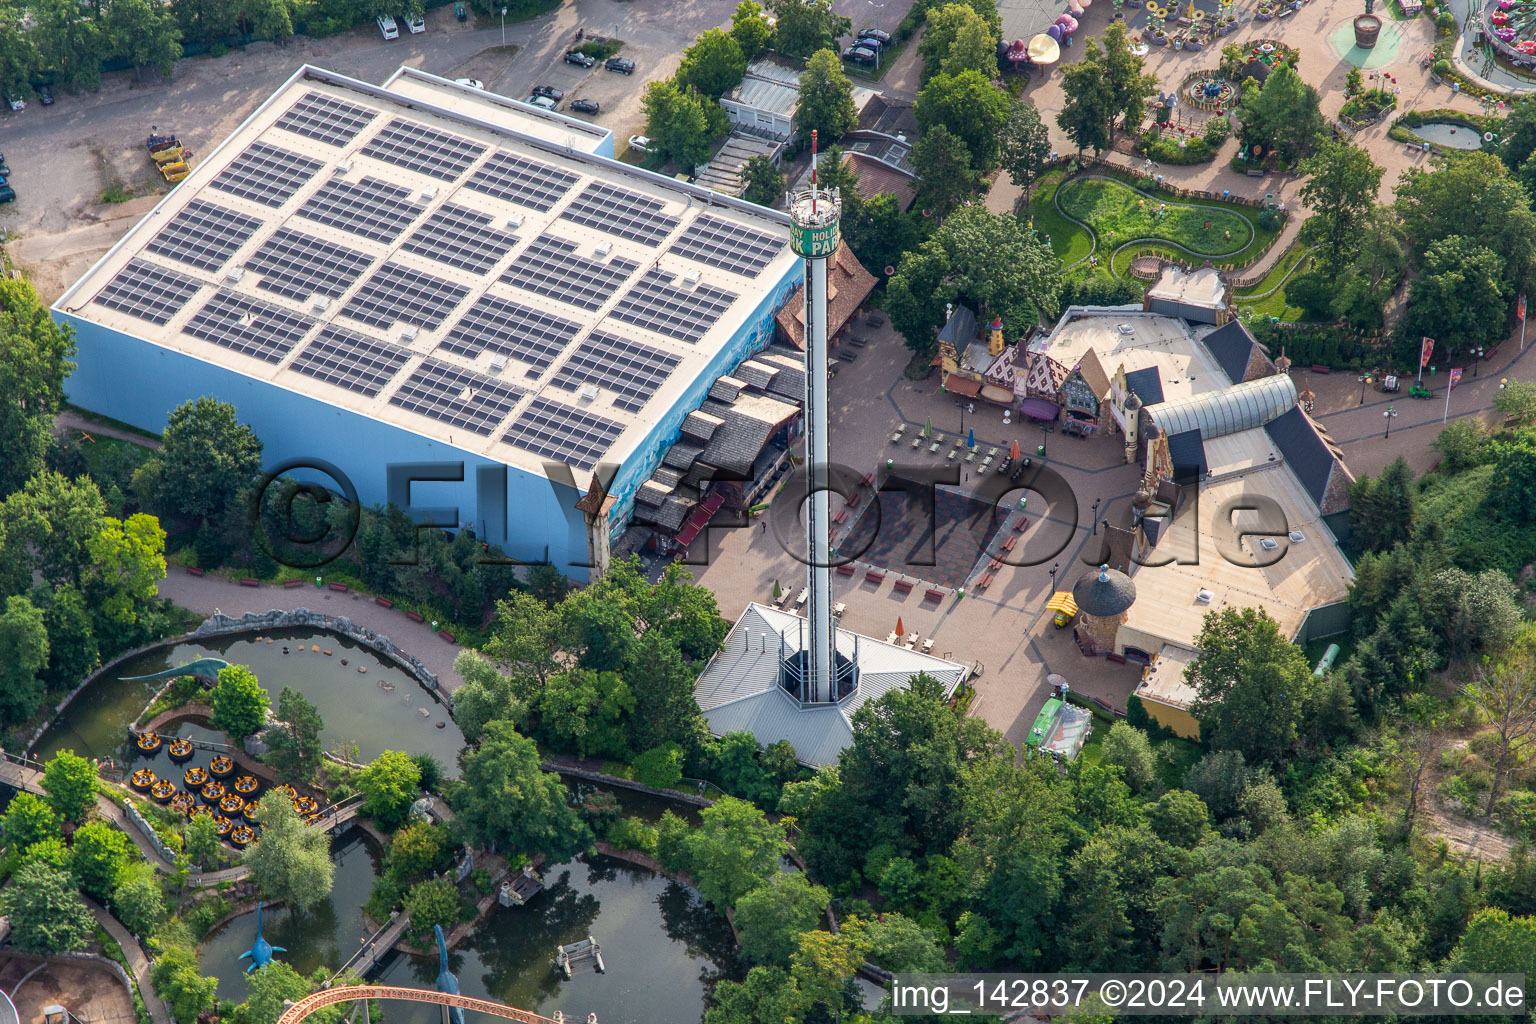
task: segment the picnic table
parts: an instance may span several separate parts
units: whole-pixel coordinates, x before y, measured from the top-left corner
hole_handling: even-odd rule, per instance
[[[804,605],[807,601],[808,597],[808,588],[803,588],[800,592],[795,601],[796,606]]]
[[[900,578],[895,581],[893,585],[896,590],[904,593],[908,593],[914,588],[914,582],[908,579]]]
[[[943,600],[944,594],[942,590],[935,588],[928,588],[925,593],[926,599],[938,602]]]
[[[833,613],[835,617],[840,617],[846,612],[846,603],[842,602],[839,602],[834,605]]]
[[[837,566],[835,572],[840,575],[851,576],[855,574],[855,567],[850,563],[845,563]]]

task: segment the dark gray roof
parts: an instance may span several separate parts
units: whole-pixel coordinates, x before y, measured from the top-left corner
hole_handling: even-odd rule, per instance
[[[1073,595],[1080,611],[1088,615],[1102,618],[1117,616],[1127,610],[1134,602],[1136,594],[1135,585],[1126,574],[1117,570],[1102,567],[1081,577],[1073,587]]]
[[[702,446],[679,440],[670,447],[663,458],[663,465],[687,472],[691,468],[703,450]]]
[[[719,377],[709,390],[709,397],[724,402],[731,402],[747,385],[745,381],[727,375]]]
[[[1265,429],[1287,465],[1324,516],[1349,509],[1349,484],[1352,477],[1336,453],[1324,440],[1305,412],[1298,406],[1267,423]]]
[[[714,432],[723,423],[718,417],[712,416],[702,410],[696,410],[690,413],[685,418],[681,428],[682,435],[700,441],[707,442]]]
[[[1164,398],[1159,369],[1154,366],[1133,371],[1126,374],[1127,387],[1141,402],[1143,406],[1155,405],[1162,402]]]
[[[1174,479],[1188,479],[1187,473],[1193,471],[1197,480],[1203,478],[1208,468],[1201,431],[1197,428],[1173,435],[1168,438],[1169,453],[1174,470]]]
[[[1257,342],[1240,321],[1234,319],[1206,336],[1202,341],[1233,384],[1242,383],[1246,378],[1251,357]]]
[[[956,306],[937,337],[940,342],[948,342],[958,349],[962,349],[973,340],[976,332],[976,314],[966,306]]]

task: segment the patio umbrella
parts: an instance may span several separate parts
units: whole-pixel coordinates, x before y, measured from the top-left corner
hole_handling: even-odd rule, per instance
[[[898,621],[896,631],[899,636],[905,636],[905,632],[902,618],[898,616]]]
[[[1044,34],[1047,39],[1055,43],[1059,43],[1064,34],[1061,26],[1057,24],[1050,25]],[[1036,43],[1041,38],[1037,36],[1031,46],[1032,52],[1036,47]],[[1057,52],[1059,54],[1059,48]]]
[[[1056,24],[1061,26],[1065,34],[1070,35],[1078,29],[1079,25],[1078,21],[1069,14],[1063,14],[1056,19]]]
[[[1064,685],[1068,682],[1065,677],[1056,673],[1050,673],[1047,677],[1047,683],[1052,686],[1059,686]]]
[[[1032,38],[1028,45],[1028,56],[1036,65],[1048,65],[1053,64],[1060,59],[1060,52],[1059,39],[1048,33],[1039,34]],[[1052,26],[1059,36],[1060,26]]]
[[[967,448],[975,449],[974,429],[968,431],[967,444]]]
[[[1012,443],[1009,453],[1010,459],[1017,459],[1020,455],[1020,446],[1018,441],[1016,438]]]

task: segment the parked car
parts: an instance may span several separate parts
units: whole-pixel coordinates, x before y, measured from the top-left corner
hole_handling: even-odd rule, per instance
[[[405,19],[408,30],[411,34],[417,34],[424,33],[426,29],[425,21],[423,17],[418,17],[413,19]]]
[[[595,58],[578,50],[571,50],[564,53],[564,62],[584,67],[585,68],[591,68],[596,62]]]
[[[43,106],[49,106],[55,102],[50,89],[46,86],[40,86],[35,89],[39,100]]]
[[[394,40],[399,38],[399,32],[397,24],[393,16],[383,15],[376,19],[381,34],[385,40]]]
[[[648,137],[641,135],[635,135],[628,138],[628,144],[629,148],[642,152],[647,153],[651,152],[651,141]]]
[[[546,85],[536,86],[532,91],[532,96],[537,97],[544,97],[556,102],[561,101],[564,97],[563,91],[552,86]]]
[[[572,111],[580,113],[596,115],[600,112],[600,106],[598,101],[583,98],[574,101],[571,106]]]
[[[0,204],[11,202],[16,199],[16,193],[13,188],[7,185],[0,185]]]
[[[25,101],[19,96],[13,93],[6,94],[6,101],[10,110],[14,112],[23,110],[26,105]]]
[[[862,45],[853,45],[844,50],[842,54],[842,60],[853,63],[867,65],[874,65],[878,59],[876,50]]]
[[[604,65],[607,70],[617,72],[628,75],[633,73],[636,67],[635,63],[632,59],[621,57],[615,57],[607,60]]]
[[[892,40],[890,34],[882,30],[874,28],[866,28],[859,31],[857,38],[861,40],[870,39],[876,40],[883,46],[888,46]]]
[[[555,110],[557,106],[557,101],[547,96],[530,96],[527,102],[531,104],[547,110]]]
[[[0,154],[0,176],[9,176],[10,170],[5,161],[3,154]]]
[[[454,81],[461,85],[480,90],[484,90],[485,86],[481,80],[470,78],[459,78]]]

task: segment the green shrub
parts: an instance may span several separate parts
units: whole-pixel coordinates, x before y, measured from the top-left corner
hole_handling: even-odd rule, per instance
[[[1434,61],[1431,66],[1431,71],[1438,76],[1442,77],[1448,74],[1451,70],[1452,66],[1450,61],[1442,58]]]
[[[639,819],[631,817],[622,817],[613,822],[608,828],[605,838],[613,848],[621,850],[635,850],[652,857],[656,856],[659,834],[656,828]]]
[[[675,787],[682,778],[683,751],[677,743],[669,742],[635,757],[632,764],[636,781],[653,788],[668,789]]]
[[[1203,137],[1206,144],[1212,147],[1217,147],[1228,138],[1231,132],[1230,122],[1226,116],[1218,116],[1209,119],[1206,123]]]
[[[209,53],[210,57],[215,58],[219,58],[229,53],[228,48],[223,42],[215,42],[210,46]]]
[[[898,38],[903,41],[907,40],[912,36],[915,31],[915,22],[910,14],[902,19],[898,25],[897,32]]]
[[[610,39],[601,40],[589,40],[579,47],[579,52],[591,56],[600,62],[617,54],[625,44],[622,40]]]
[[[1262,230],[1270,231],[1279,229],[1284,221],[1281,215],[1274,209],[1267,208],[1260,211],[1257,217],[1257,224]]]

